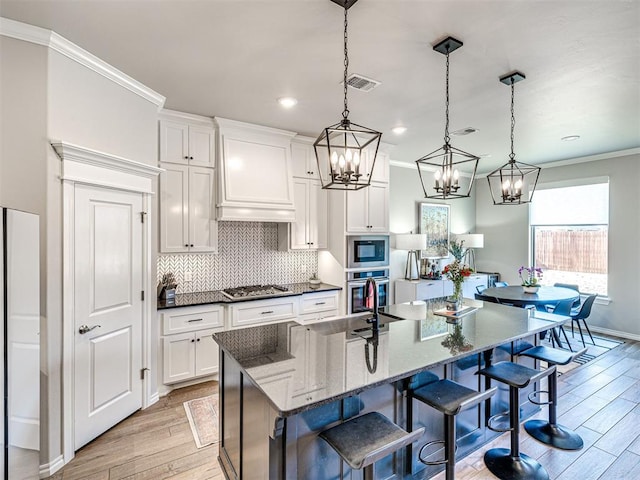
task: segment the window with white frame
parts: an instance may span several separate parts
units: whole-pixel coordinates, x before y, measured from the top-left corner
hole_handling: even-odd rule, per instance
[[[543,268],[543,284],[565,283],[578,285],[581,293],[596,293],[600,296],[607,296],[609,204],[609,186],[608,179],[598,179],[584,180],[580,185],[539,185],[530,207],[530,222],[533,265]]]

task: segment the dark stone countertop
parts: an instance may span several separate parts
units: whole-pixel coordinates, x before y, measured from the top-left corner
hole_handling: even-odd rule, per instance
[[[521,338],[526,338],[565,322],[569,318],[543,312],[472,300],[464,302],[477,309],[451,323],[443,316],[437,315],[433,312],[445,305],[441,298],[440,301],[414,302],[383,307],[379,318],[377,371],[372,374],[367,371],[364,345],[373,341],[374,335],[371,325],[365,319],[371,315],[355,315],[303,325],[293,322],[239,329],[216,333],[212,336],[224,352],[237,362],[250,380],[264,392],[279,415],[288,416],[303,412],[373,387],[394,382],[439,365],[453,362]],[[290,388],[282,388],[281,382],[273,382],[273,378],[282,378],[290,375]]]
[[[262,300],[270,298],[274,298],[299,295],[310,293],[341,290],[341,287],[335,286],[330,284],[322,283],[316,286],[312,286],[307,282],[302,283],[286,284],[280,286],[286,287],[291,292],[266,298],[252,298],[250,297],[239,300],[232,300],[225,296],[220,290],[201,292],[178,294],[174,299],[167,300],[163,299],[157,299],[157,310],[182,307],[212,304],[231,304],[241,302]]]

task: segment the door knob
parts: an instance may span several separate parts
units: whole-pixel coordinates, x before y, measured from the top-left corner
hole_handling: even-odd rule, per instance
[[[91,327],[90,327],[86,325],[81,325],[78,330],[80,334],[85,334],[97,328],[102,327],[99,325],[95,325]]]

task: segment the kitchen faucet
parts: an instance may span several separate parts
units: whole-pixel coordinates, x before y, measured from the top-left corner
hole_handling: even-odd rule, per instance
[[[378,319],[378,315],[379,295],[377,283],[374,278],[369,277],[366,281],[365,286],[364,298],[365,308],[372,310],[372,317],[369,319],[367,321],[377,326]]]

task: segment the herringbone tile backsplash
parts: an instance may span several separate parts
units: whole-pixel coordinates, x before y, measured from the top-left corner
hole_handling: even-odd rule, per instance
[[[246,285],[299,283],[307,281],[311,273],[317,272],[317,251],[299,251],[285,252],[277,250],[277,224],[256,222],[224,222],[219,222],[218,254],[159,254],[157,266],[158,281],[166,273],[173,272],[178,282],[177,293],[188,293],[215,290]],[[184,282],[184,273],[192,271],[192,281]]]

